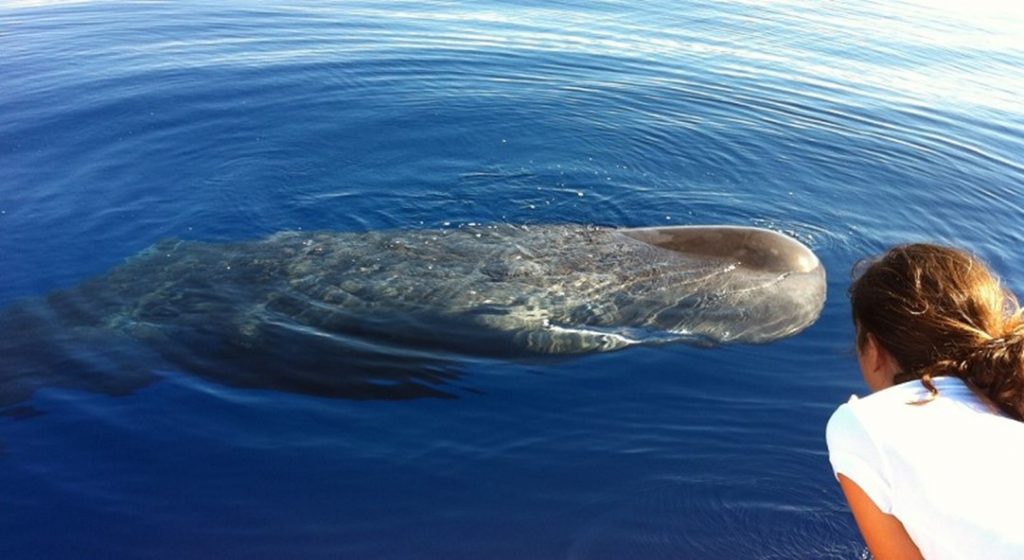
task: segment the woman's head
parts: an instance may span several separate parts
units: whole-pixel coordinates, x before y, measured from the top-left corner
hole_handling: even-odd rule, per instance
[[[979,259],[961,250],[929,244],[913,244],[895,247],[877,259],[855,269],[859,273],[850,289],[853,318],[857,326],[857,346],[862,352],[871,341],[895,360],[896,382],[929,376],[954,375],[971,383],[992,399],[995,404],[1015,418],[1024,418],[1024,322],[1016,298],[1001,286],[999,281]]]

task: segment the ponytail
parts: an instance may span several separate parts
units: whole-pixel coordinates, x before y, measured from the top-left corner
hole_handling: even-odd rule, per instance
[[[1002,413],[1019,420],[1024,419],[1024,328],[1018,327],[1003,335],[981,342],[960,359],[941,360],[927,369],[930,375],[951,375],[962,379],[986,396]]]

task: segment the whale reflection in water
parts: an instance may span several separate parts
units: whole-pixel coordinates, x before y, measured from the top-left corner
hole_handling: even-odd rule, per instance
[[[0,378],[0,408],[26,401],[37,388],[56,385],[122,395],[154,381],[156,371],[183,370],[226,385],[349,398],[402,398],[448,395],[443,386],[458,376],[456,364],[467,356],[514,357],[608,351],[635,344],[686,341],[699,343],[766,342],[796,333],[814,322],[822,309],[826,291],[824,270],[816,256],[800,242],[774,231],[756,228],[718,226],[618,229],[569,225],[529,226],[501,225],[475,228],[347,233],[282,232],[260,240],[230,243],[163,241],[100,277],[38,299],[22,301],[0,311],[0,351],[4,356]]]

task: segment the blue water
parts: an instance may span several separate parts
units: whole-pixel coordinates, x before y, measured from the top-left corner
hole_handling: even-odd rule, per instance
[[[978,251],[1016,288],[1024,288],[1024,264],[1017,251],[1024,238],[1024,10],[997,2],[632,2],[581,0],[538,2],[142,2],[111,1],[15,2],[0,5],[0,307],[96,277],[163,238],[224,241],[258,238],[282,230],[366,231],[501,223],[636,226],[717,223],[763,226],[792,234],[816,250],[829,271],[829,299],[819,323],[795,337],[767,345],[644,347],[547,363],[475,359],[462,364],[464,390],[457,399],[347,400],[225,387],[178,370],[159,370],[160,382],[122,396],[54,388],[35,393],[30,414],[0,417],[0,557],[6,558],[861,558],[864,548],[829,470],[822,431],[832,409],[862,387],[854,358],[845,292],[852,263],[897,242],[945,241]]]

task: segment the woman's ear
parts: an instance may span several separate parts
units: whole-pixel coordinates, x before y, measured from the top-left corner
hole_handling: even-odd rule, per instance
[[[859,359],[861,370],[867,384],[872,391],[877,391],[893,385],[893,378],[900,368],[893,356],[880,344],[875,336],[869,331],[866,335],[864,344],[859,353]]]

